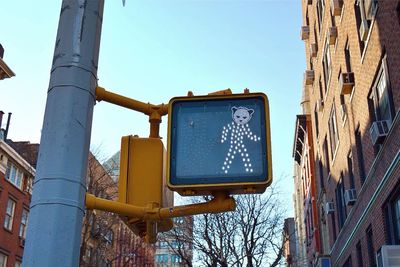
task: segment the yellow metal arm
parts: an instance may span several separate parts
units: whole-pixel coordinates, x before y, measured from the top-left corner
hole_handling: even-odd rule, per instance
[[[104,101],[118,105],[127,108],[138,111],[150,116],[155,111],[162,116],[168,114],[168,104],[153,105],[153,104],[141,102],[124,96],[120,95],[107,91],[103,88],[98,86],[96,89],[96,99],[99,101],[105,100]]]
[[[160,218],[169,218],[186,216],[207,213],[217,213],[230,211],[234,211],[236,207],[235,201],[233,197],[229,197],[225,192],[216,192],[213,199],[207,202],[173,207],[167,208],[162,208],[159,210]]]
[[[98,86],[96,89],[96,99],[99,101],[105,100],[104,101],[118,105],[127,108],[137,111],[141,112],[149,116],[150,128],[150,137],[159,138],[159,125],[161,122],[161,117],[168,114],[168,104],[153,105],[153,104],[141,102],[130,98],[107,91],[103,88]]]
[[[217,213],[229,211],[234,211],[236,207],[235,199],[224,193],[219,192],[215,194],[213,199],[207,202],[173,207],[162,208],[149,206],[147,207],[140,207],[115,201],[98,198],[92,194],[86,193],[86,209],[94,209],[107,211],[139,220],[144,220],[159,221],[163,219],[207,213]]]

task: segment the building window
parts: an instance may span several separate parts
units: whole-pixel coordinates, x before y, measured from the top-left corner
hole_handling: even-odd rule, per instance
[[[399,26],[400,24],[400,2],[398,2],[396,10],[398,20]]]
[[[330,166],[329,155],[328,150],[327,137],[325,137],[323,145],[324,158],[326,169],[326,177],[329,177],[330,173]]]
[[[356,246],[357,260],[358,267],[363,267],[363,258],[361,245],[360,241],[359,241]]]
[[[331,215],[331,222],[332,230],[333,242],[335,242],[337,237],[336,226],[335,214],[333,213],[329,214]]]
[[[13,164],[10,162],[8,162],[6,174],[6,179],[16,186],[20,189],[22,190],[23,182],[23,172]]]
[[[357,29],[358,29],[357,31],[359,38],[358,37],[359,43],[360,51],[361,55],[364,49],[365,45],[365,44],[363,40],[359,30],[361,26],[362,20],[361,15],[360,2],[359,0],[355,2],[354,7],[356,21]]]
[[[329,129],[330,140],[331,150],[331,156],[333,159],[339,142],[339,138],[337,124],[336,115],[335,106],[333,105],[330,115],[328,123]]]
[[[11,231],[12,229],[14,215],[16,202],[14,200],[10,199],[8,199],[6,211],[5,217],[4,226],[6,229]]]
[[[331,58],[329,44],[329,42],[325,42],[325,46],[323,59],[322,62],[323,72],[324,78],[325,92],[328,91],[328,88],[332,70],[331,62],[332,64]]]
[[[341,173],[341,178],[337,185],[336,192],[336,200],[338,212],[338,216],[339,228],[340,230],[343,226],[347,216],[346,210],[346,206],[344,198],[344,188],[343,177],[343,173]]]
[[[182,262],[182,258],[178,255],[175,254],[171,255],[171,262],[174,263],[180,263]]]
[[[360,2],[360,7],[362,8],[361,13],[365,15],[365,19],[367,20],[368,26],[371,26],[371,22],[374,18],[377,10],[378,4],[378,0],[359,0]]]
[[[155,257],[155,261],[158,263],[168,263],[168,254],[156,254]]]
[[[175,240],[171,242],[171,247],[174,249],[179,249],[181,246],[182,248],[182,246],[181,242]]]
[[[350,49],[348,40],[347,39],[344,51],[345,56],[346,70],[348,72],[352,72],[351,59]]]
[[[318,116],[318,108],[316,104],[314,112],[315,126],[317,139],[319,136],[319,125],[318,121],[319,123]]]
[[[6,267],[7,265],[7,256],[1,253],[0,254],[0,267]]]
[[[357,29],[358,29],[359,41],[361,53],[363,53],[365,46],[365,44],[368,38],[368,35],[372,25],[372,22],[375,17],[378,5],[378,0],[357,0],[355,4],[355,10]]]
[[[323,21],[324,16],[325,4],[325,0],[317,0],[317,4],[316,5],[317,9],[318,25],[318,31],[321,32],[321,29]]]
[[[343,266],[344,267],[352,267],[352,260],[351,256],[349,256]]]
[[[392,194],[387,203],[385,206],[385,212],[387,240],[389,244],[398,245],[400,244],[400,189],[399,184],[397,184],[395,193]]]
[[[169,247],[168,242],[166,241],[159,241],[159,248],[164,249]]]
[[[107,244],[110,245],[112,244],[113,240],[113,236],[114,234],[112,230],[110,229],[109,228],[104,236],[104,238]]]
[[[15,267],[22,267],[22,263],[20,261],[16,261],[15,263]]]
[[[361,135],[360,126],[358,126],[355,132],[355,138],[357,154],[358,161],[358,165],[360,180],[362,186],[365,180],[365,167],[363,150],[362,139]]]
[[[174,223],[179,224],[183,224],[184,222],[184,218],[182,217],[175,217],[177,218],[173,218]]]
[[[353,160],[353,156],[351,150],[348,154],[347,158],[348,170],[348,174],[350,186],[351,189],[354,189],[355,187],[354,177]]]
[[[89,246],[90,247],[87,247],[86,251],[85,256],[87,259],[91,259],[93,248]]]
[[[320,97],[321,102],[322,106],[324,103],[323,103],[325,96],[326,92],[326,88],[325,87],[325,91],[322,84],[322,78],[323,77],[319,76],[319,80],[318,82]]]
[[[369,266],[374,267],[376,267],[375,256],[375,252],[373,240],[373,235],[372,228],[373,227],[369,226],[366,231],[367,242],[368,248],[368,252]]]
[[[372,103],[373,115],[372,121],[379,121],[386,120],[390,122],[389,125],[391,124],[392,120],[391,103],[390,94],[389,81],[387,73],[386,57],[384,57],[375,82],[371,90],[370,97],[370,102]]]
[[[323,188],[324,190],[324,180],[323,169],[323,165],[320,157],[318,157],[318,162],[317,162],[319,178],[320,182],[319,180],[320,186],[320,190],[319,190],[320,192]]]
[[[28,221],[28,217],[29,211],[27,209],[23,209],[21,219],[21,221],[19,233],[19,237],[24,238],[25,238],[26,234],[26,229]]]

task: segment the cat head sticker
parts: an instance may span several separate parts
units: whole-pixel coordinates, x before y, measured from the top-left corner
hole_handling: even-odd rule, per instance
[[[250,120],[254,111],[253,109],[249,109],[245,107],[232,107],[232,117],[233,121],[237,124],[241,124],[242,125],[247,124]]]

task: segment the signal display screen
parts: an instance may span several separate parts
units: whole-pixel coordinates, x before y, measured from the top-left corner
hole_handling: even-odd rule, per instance
[[[170,130],[170,180],[173,185],[190,184],[203,184],[249,182],[258,182],[265,181],[268,171],[266,134],[267,135],[265,99],[259,95],[254,97],[232,98],[216,98],[208,100],[178,100],[173,103]]]

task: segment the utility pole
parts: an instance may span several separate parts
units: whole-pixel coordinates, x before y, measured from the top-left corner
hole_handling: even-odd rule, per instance
[[[95,89],[97,85],[97,70],[102,22],[103,16],[104,0],[63,0],[60,17],[48,92],[36,173],[30,210],[29,223],[23,261],[23,266],[35,267],[72,266],[78,266],[82,223],[85,209],[84,202],[86,187],[87,164],[93,115],[93,109],[95,102]]]

